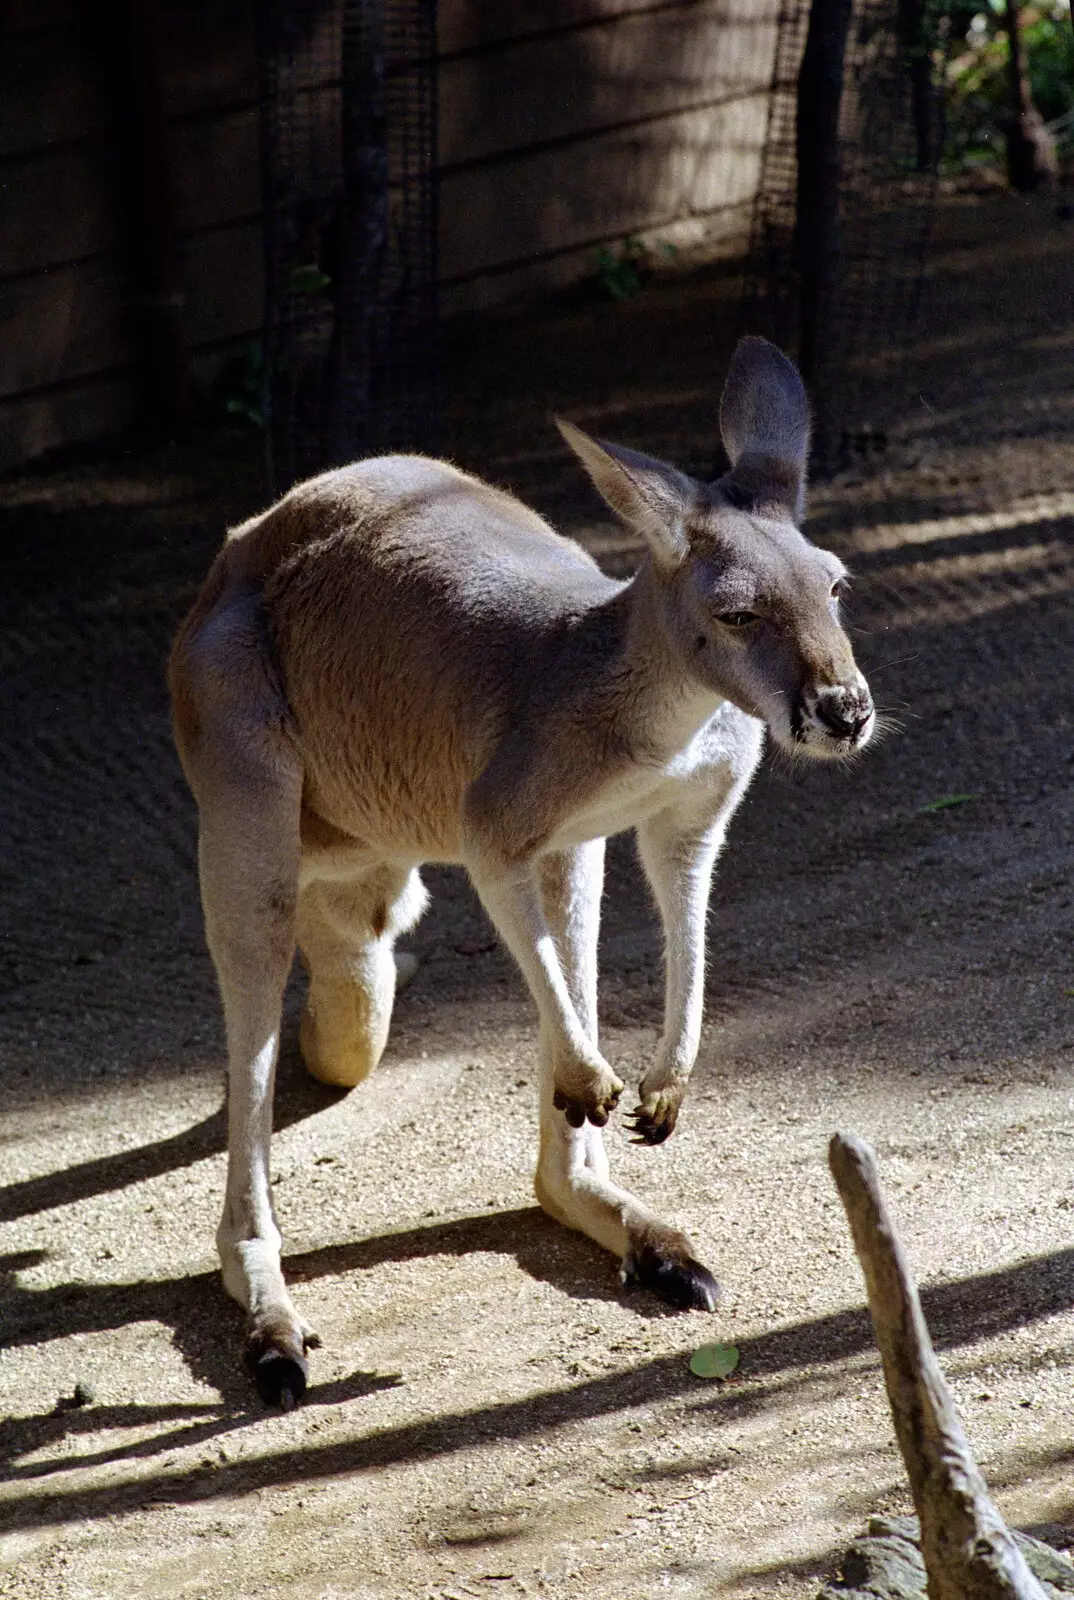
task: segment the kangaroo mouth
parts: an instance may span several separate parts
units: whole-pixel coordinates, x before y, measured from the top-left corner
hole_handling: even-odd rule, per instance
[[[876,713],[871,713],[861,727],[848,734],[837,734],[822,728],[808,727],[795,740],[794,749],[814,759],[844,759],[857,753],[864,748],[871,738],[876,726]]]

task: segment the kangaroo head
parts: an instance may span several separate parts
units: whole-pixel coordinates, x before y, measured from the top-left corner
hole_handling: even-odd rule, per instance
[[[876,723],[871,697],[839,619],[839,595],[847,573],[837,557],[816,547],[801,533],[810,427],[808,401],[795,366],[765,339],[743,338],[734,354],[721,401],[721,432],[732,470],[714,483],[700,483],[659,460],[590,437],[568,423],[558,425],[608,504],[647,541],[668,639],[690,676],[765,722],[783,747],[820,758],[843,757],[865,746]]]

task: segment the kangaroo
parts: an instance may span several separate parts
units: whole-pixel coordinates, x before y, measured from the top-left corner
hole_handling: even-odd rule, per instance
[[[597,943],[605,837],[633,827],[666,935],[666,1025],[631,1121],[636,1140],[656,1146],[673,1132],[700,1040],[708,885],[728,824],[760,760],[766,725],[777,743],[803,756],[842,759],[864,747],[876,725],[872,701],[838,617],[844,566],[801,534],[810,425],[806,395],[795,367],[765,340],[740,341],[721,396],[721,431],[732,469],[713,484],[559,422],[560,431],[611,508],[645,539],[646,555],[630,581],[612,581],[586,553],[513,497],[439,460],[403,455],[364,460],[306,482],[229,534],[174,645],[169,672],[177,747],[200,812],[199,868],[207,938],[221,989],[228,1046],[229,1166],[218,1242],[226,1290],[248,1311],[246,1358],[264,1399],[290,1407],[303,1395],[314,1334],[285,1289],[269,1177],[271,1110],[283,991],[297,944],[310,976],[300,1043],[309,1072],[330,1085],[355,1086],[375,1069],[386,1043],[398,972],[394,944],[425,909],[421,863],[461,863],[530,987],[539,1014],[539,1149],[535,1185],[541,1207],[619,1257],[623,1282],[644,1285],[677,1306],[713,1310],[719,1288],[685,1236],[611,1181],[601,1132],[625,1087],[597,1046]]]

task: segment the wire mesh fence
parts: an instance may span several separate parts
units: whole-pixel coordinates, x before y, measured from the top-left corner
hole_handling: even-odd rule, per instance
[[[811,9],[810,0],[783,0],[743,301],[743,327],[773,339],[804,362],[816,410],[815,467],[823,472],[885,449],[889,424],[900,408],[906,348],[915,328],[929,238],[940,148],[941,99],[928,48],[929,16],[917,0],[856,0]],[[828,56],[817,95],[822,113],[833,115],[833,148],[816,150],[818,106],[798,104],[810,69],[802,69],[827,8]],[[817,217],[827,200],[831,215]]]
[[[371,453],[394,449],[435,449],[437,428],[435,143],[436,139],[435,0],[263,0],[260,39],[267,297],[264,376],[270,477],[278,490],[311,473]]]

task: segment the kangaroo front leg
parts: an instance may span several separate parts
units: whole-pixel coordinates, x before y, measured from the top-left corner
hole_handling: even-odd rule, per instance
[[[625,1086],[600,1055],[578,1015],[560,961],[555,941],[544,916],[535,868],[528,867],[502,876],[470,865],[471,876],[489,914],[522,971],[536,1003],[540,1017],[543,1046],[550,1058],[556,1109],[562,1110],[571,1126],[580,1128],[587,1119],[597,1126],[605,1125]]]
[[[556,1108],[554,1047],[548,1033],[542,1028],[540,1072],[540,1147],[534,1190],[543,1209],[565,1225],[584,1233],[622,1260],[622,1282],[647,1287],[675,1306],[713,1310],[719,1291],[715,1279],[694,1256],[692,1244],[683,1233],[665,1224],[636,1198],[611,1182],[602,1133],[595,1125],[572,1126]],[[597,1041],[597,943],[605,841],[599,840],[542,860],[538,869],[544,910],[560,956],[564,976],[578,1016],[594,1048]]]
[[[704,1003],[705,931],[712,872],[727,824],[724,814],[706,828],[688,827],[675,812],[663,812],[637,828],[639,851],[660,912],[664,930],[666,974],[664,1027],[655,1062],[640,1084],[640,1103],[632,1114],[636,1142],[657,1145],[673,1132],[699,1045]]]

